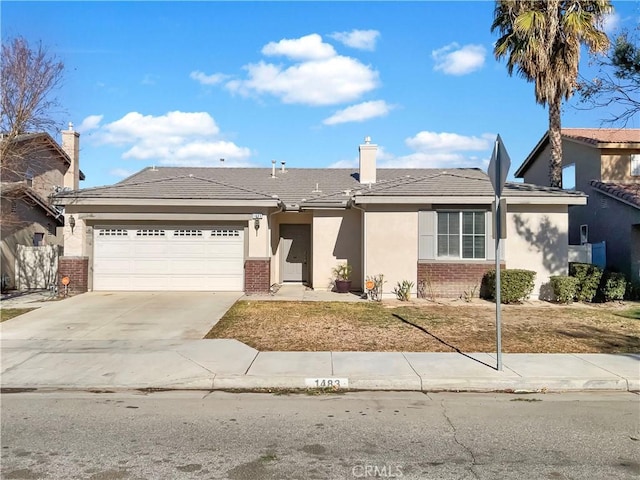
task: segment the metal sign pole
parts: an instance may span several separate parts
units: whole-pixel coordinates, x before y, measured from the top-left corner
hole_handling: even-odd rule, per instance
[[[497,370],[502,372],[502,353],[501,330],[501,291],[500,246],[502,228],[501,221],[501,213],[500,196],[496,193],[495,200],[495,215],[494,219],[496,228],[495,241],[495,257],[496,273],[495,277],[496,285],[496,293],[495,297],[496,307],[496,339],[497,361]]]
[[[504,225],[502,215],[507,212],[506,204],[501,205],[501,195],[508,173],[511,161],[499,135],[498,135],[495,142],[494,148],[487,172],[495,193],[495,205],[493,210],[494,220],[495,256],[495,272],[496,330],[497,370],[502,371],[501,313],[501,286],[500,253],[501,239],[506,237],[506,230],[503,232],[506,227],[506,215]]]

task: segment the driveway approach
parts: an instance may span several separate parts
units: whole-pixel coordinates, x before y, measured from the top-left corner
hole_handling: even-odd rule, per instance
[[[90,292],[57,302],[4,322],[0,326],[3,340],[27,340],[31,339],[54,340],[178,340],[201,339],[226,311],[242,296],[242,292]]]

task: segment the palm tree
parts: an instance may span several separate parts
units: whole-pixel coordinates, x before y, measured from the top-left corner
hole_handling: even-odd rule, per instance
[[[509,75],[516,69],[519,75],[534,83],[536,101],[544,106],[549,105],[549,136],[551,147],[551,159],[549,167],[550,187],[562,187],[561,107],[563,98],[568,99],[576,88],[581,44],[586,45],[592,53],[606,51],[610,42],[605,32],[601,30],[604,18],[613,8],[609,0],[497,0],[491,32],[498,31],[501,36],[495,44],[494,53],[498,61],[506,56]]]

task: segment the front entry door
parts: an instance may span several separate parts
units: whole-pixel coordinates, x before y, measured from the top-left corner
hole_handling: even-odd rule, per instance
[[[308,282],[309,278],[309,274],[308,261],[310,257],[310,225],[296,224],[280,224],[282,282]]]

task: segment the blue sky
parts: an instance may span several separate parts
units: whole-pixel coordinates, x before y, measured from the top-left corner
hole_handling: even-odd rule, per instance
[[[225,166],[270,166],[273,159],[290,167],[357,166],[358,146],[367,135],[379,146],[378,164],[382,167],[486,167],[496,133],[501,135],[512,160],[511,175],[547,129],[547,110],[535,103],[532,85],[517,77],[508,77],[505,65],[494,60],[492,46],[497,37],[490,32],[494,2],[457,2],[2,2],[1,6],[2,41],[21,35],[31,42],[40,41],[66,64],[65,81],[57,96],[66,111],[59,116],[62,124],[72,121],[81,135],[81,168],[87,177],[83,187],[113,183],[147,166],[220,166],[223,157]],[[612,35],[621,28],[632,29],[640,20],[640,1],[617,2],[606,27]],[[563,110],[563,127],[599,127],[607,112],[576,110],[570,102]],[[585,53],[581,71],[588,76],[594,72]]]

